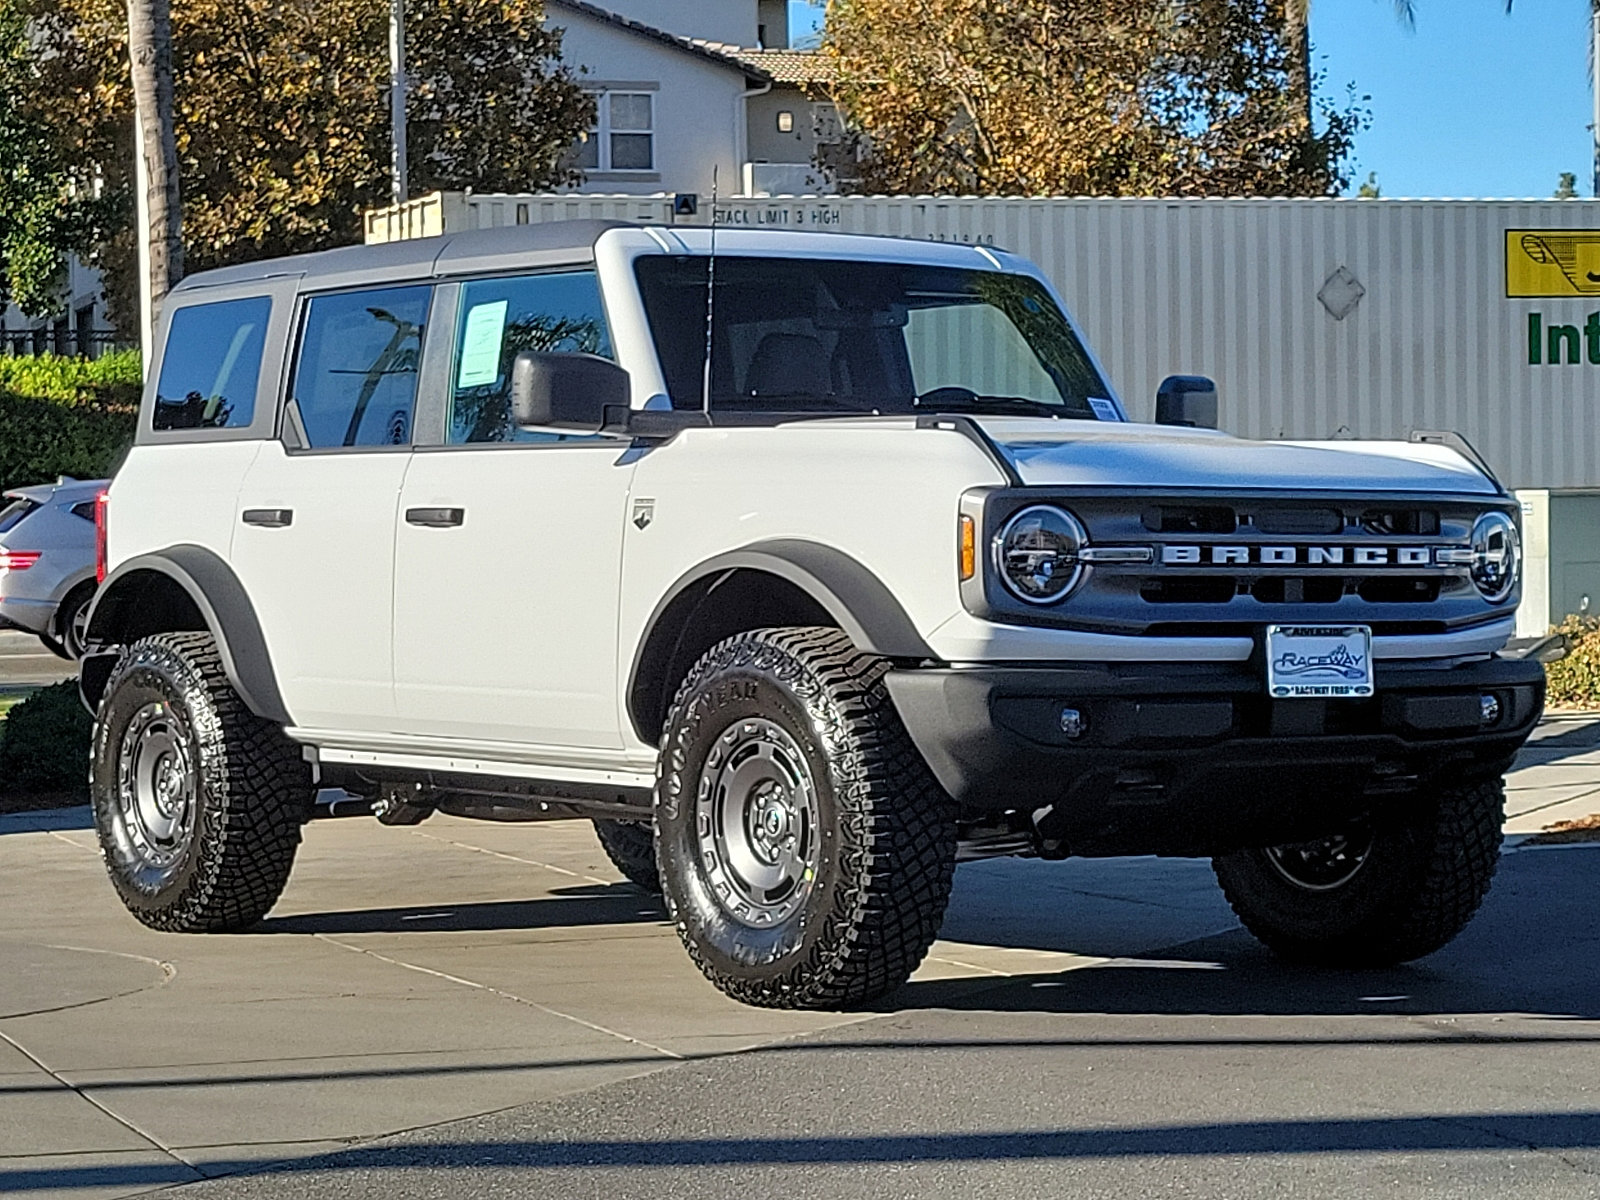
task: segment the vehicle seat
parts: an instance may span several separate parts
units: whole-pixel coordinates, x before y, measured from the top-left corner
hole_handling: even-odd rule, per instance
[[[782,397],[794,395],[829,397],[833,391],[830,376],[830,360],[818,338],[801,334],[769,333],[761,339],[749,365],[744,392],[746,399],[759,401],[763,397]]]

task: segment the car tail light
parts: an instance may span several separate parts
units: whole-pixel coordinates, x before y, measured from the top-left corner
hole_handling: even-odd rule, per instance
[[[24,571],[35,565],[42,556],[42,552],[30,551],[0,550],[0,571]]]
[[[94,515],[96,534],[96,573],[97,583],[104,583],[107,575],[107,530],[109,495],[107,491],[102,491],[95,497]]]

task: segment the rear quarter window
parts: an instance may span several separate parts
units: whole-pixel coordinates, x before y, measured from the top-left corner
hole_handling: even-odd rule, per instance
[[[152,416],[155,431],[237,429],[250,425],[254,417],[256,394],[272,300],[266,296],[189,305],[175,311],[170,322]]]
[[[33,501],[18,498],[0,507],[0,534],[6,533],[17,526],[20,521],[39,506]]]

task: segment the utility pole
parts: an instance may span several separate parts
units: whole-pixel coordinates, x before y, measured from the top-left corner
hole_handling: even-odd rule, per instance
[[[405,63],[404,0],[391,0],[389,33],[390,69],[392,200],[397,206],[408,198],[408,179],[406,109],[406,67]]]
[[[1594,107],[1592,131],[1594,164],[1593,193],[1596,198],[1600,198],[1600,73],[1600,40],[1600,0],[1591,0],[1591,86]]]

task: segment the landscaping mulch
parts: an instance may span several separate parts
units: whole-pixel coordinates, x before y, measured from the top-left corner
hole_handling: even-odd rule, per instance
[[[1544,828],[1540,833],[1529,838],[1524,844],[1537,845],[1552,845],[1600,842],[1600,813],[1575,820],[1557,822]]]

